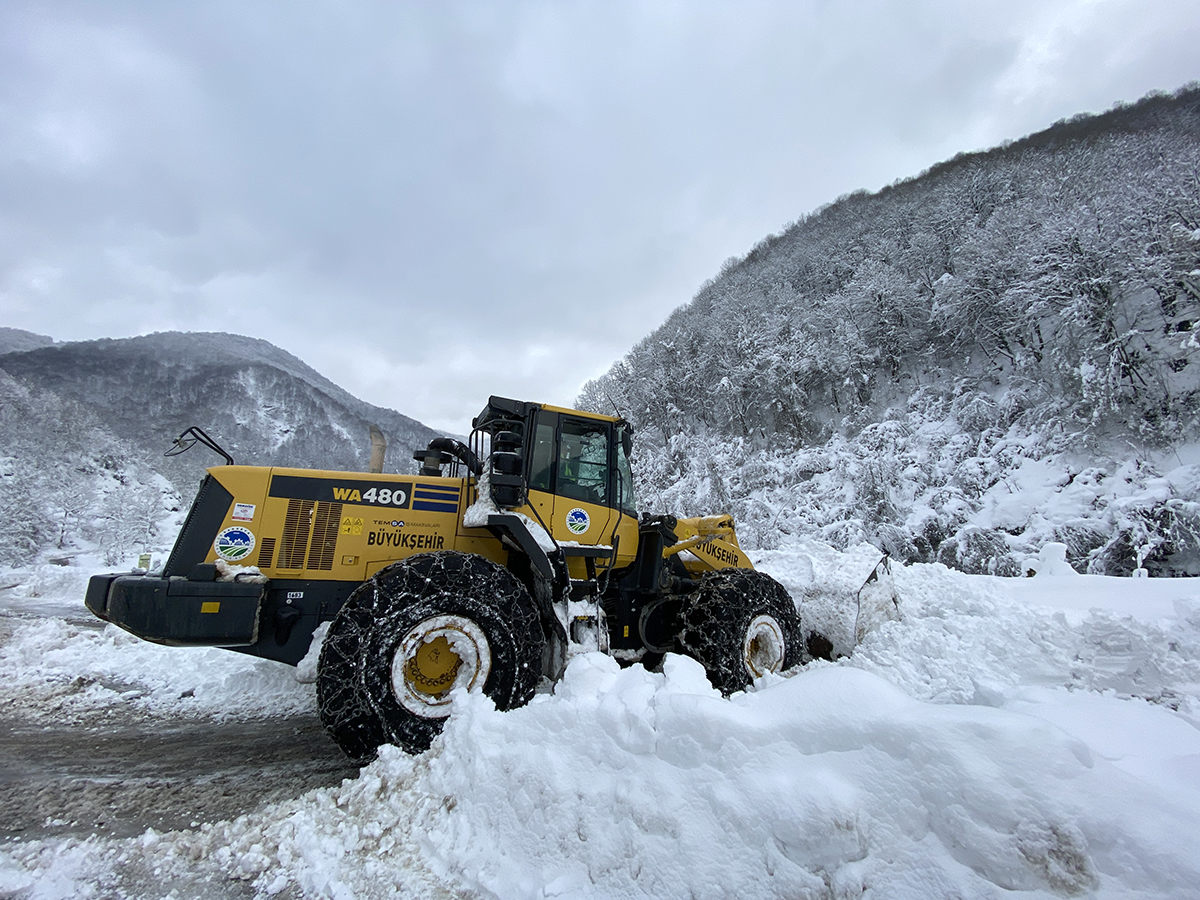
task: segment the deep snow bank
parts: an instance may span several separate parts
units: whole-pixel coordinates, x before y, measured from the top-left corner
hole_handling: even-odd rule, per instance
[[[0,583],[17,583],[0,595],[0,714],[61,722],[94,716],[98,711],[117,710],[155,716],[192,716],[221,719],[317,712],[313,687],[296,683],[295,670],[279,664],[216,648],[172,648],[149,643],[95,618],[82,604],[89,572],[71,567],[41,566],[28,570],[8,570],[0,574]]]
[[[1092,893],[1107,897],[1187,897],[1200,882],[1200,862],[1194,854],[1200,823],[1195,807],[1145,792],[1144,785],[1100,758],[1082,741],[1038,717],[976,706],[938,705],[914,700],[878,676],[849,667],[822,666],[725,702],[709,687],[697,663],[671,656],[659,675],[594,654],[575,658],[554,695],[539,697],[525,709],[499,714],[483,696],[463,697],[442,738],[421,758],[387,751],[356,780],[218,828],[172,836],[155,850],[165,861],[224,854],[227,864],[264,890],[291,882],[318,896],[416,896],[433,882],[481,897],[811,898],[872,896],[893,898],[990,897],[1018,889],[1033,897]]]
[[[623,668],[597,654],[576,657],[556,691],[519,710],[499,714],[485,697],[464,697],[432,750],[416,758],[388,749],[356,779],[227,822],[129,841],[19,841],[0,848],[0,888],[20,897],[74,897],[94,885],[121,884],[121,873],[135,868],[192,896],[207,897],[224,878],[246,883],[258,896],[362,897],[790,897],[966,898],[1007,896],[1200,897],[1200,583],[1048,576],[1016,581],[955,573],[936,565],[897,570],[902,618],[881,625],[847,660],[812,664],[786,678],[772,678],[730,701],[719,699],[693,661],[669,656],[662,674]],[[18,622],[0,654],[0,682],[36,692],[39,678],[54,684],[71,669],[133,673],[143,709],[182,714],[200,699],[210,710],[311,702],[310,687],[295,684],[290,671],[226,652],[160,649],[110,632],[33,618]],[[852,584],[871,555],[798,544],[761,554],[760,562],[804,602],[819,600],[834,618],[838,604],[812,586]],[[70,695],[77,713],[119,702],[93,686]],[[1089,586],[1101,608],[1083,611]]]
[[[1161,891],[1200,883],[1200,866],[1186,863],[1198,822],[1187,810],[1162,808],[1154,819],[1122,821],[1138,797],[1137,787],[1095,759],[1084,744],[1034,718],[975,708],[936,706],[915,701],[877,676],[847,668],[820,668],[725,702],[710,689],[698,664],[674,657],[659,676],[594,655],[575,662],[556,695],[511,716],[499,716],[478,698],[449,726],[442,753],[410,790],[413,801],[442,796],[441,805],[425,804],[419,823],[422,855],[432,869],[452,881],[506,898],[543,896],[754,897],[857,896],[870,887],[887,896],[979,896],[996,887],[1076,893],[1099,885],[1099,872],[1119,872],[1126,887]],[[1176,858],[1167,865],[1139,862],[1163,854]]]

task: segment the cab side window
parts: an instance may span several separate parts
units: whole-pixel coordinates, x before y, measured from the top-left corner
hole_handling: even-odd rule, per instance
[[[550,491],[554,461],[555,441],[555,432],[553,423],[539,422],[536,427],[533,450],[531,455],[530,472],[528,483],[529,488],[535,490]]]
[[[608,431],[607,424],[568,419],[563,417],[560,436],[556,491],[558,495],[596,504],[606,504],[610,480],[609,475],[609,454]]]

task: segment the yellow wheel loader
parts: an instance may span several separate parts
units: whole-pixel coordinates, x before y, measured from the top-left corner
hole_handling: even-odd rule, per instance
[[[801,632],[795,605],[784,587],[755,569],[738,544],[732,517],[638,516],[630,464],[632,428],[620,418],[493,396],[474,422],[469,444],[441,437],[413,455],[422,463],[417,476],[244,466],[229,464],[210,468],[161,574],[106,574],[91,578],[85,603],[94,614],[150,641],[171,645],[224,647],[294,665],[306,655],[318,627],[328,622],[316,671],[321,722],[349,756],[366,760],[385,742],[416,752],[426,749],[449,715],[454,687],[483,690],[503,710],[527,704],[541,679],[558,679],[571,652],[597,649],[625,662],[655,666],[666,652],[687,653],[702,663],[714,685],[728,696],[759,676],[791,667],[801,660]],[[206,444],[225,455],[201,430],[191,429]]]

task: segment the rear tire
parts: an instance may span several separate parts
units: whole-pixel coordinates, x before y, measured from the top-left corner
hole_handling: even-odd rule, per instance
[[[502,711],[523,705],[531,699],[539,677],[543,638],[534,605],[525,587],[506,569],[480,556],[450,551],[413,556],[385,568],[356,591],[335,620],[325,641],[318,670],[318,697],[323,725],[347,754],[355,758],[370,758],[381,743],[394,743],[413,754],[425,750],[441,730],[451,709],[450,690],[458,686],[485,692]]]
[[[783,586],[763,573],[745,569],[726,569],[706,574],[695,592],[686,599],[681,617],[683,626],[679,638],[684,651],[703,665],[712,684],[726,696],[745,688],[755,679],[769,672],[779,673],[800,662],[802,642],[799,618],[793,600]]]
[[[331,623],[322,646],[318,662],[316,687],[319,713],[322,725],[346,755],[357,761],[368,761],[374,757],[377,747],[386,741],[381,722],[368,703],[361,687],[361,656],[365,636],[373,626],[371,580],[366,582],[349,597]]]

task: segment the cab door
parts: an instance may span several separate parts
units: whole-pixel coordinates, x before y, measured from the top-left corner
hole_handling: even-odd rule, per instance
[[[554,486],[554,503],[552,533],[557,541],[573,541],[582,544],[608,544],[610,536],[612,509],[610,466],[610,440],[611,426],[606,422],[590,420],[562,415],[559,422],[558,445]]]
[[[528,503],[537,519],[549,530],[553,521],[554,505],[553,485],[557,455],[558,429],[559,414],[539,409],[529,430],[531,444],[527,464]]]

